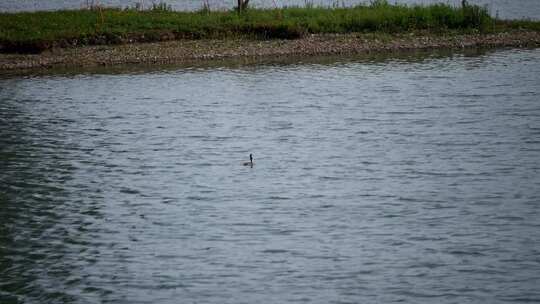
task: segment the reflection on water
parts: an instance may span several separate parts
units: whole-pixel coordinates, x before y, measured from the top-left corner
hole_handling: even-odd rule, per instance
[[[71,74],[0,79],[0,303],[175,303],[179,301],[213,303],[293,302],[335,303],[339,302],[482,303],[536,302],[540,300],[540,225],[538,221],[540,194],[540,50],[510,50],[491,53],[317,62],[182,68],[124,73]],[[253,152],[255,165],[252,169],[241,165]]]
[[[124,7],[134,7],[138,3],[142,3],[145,7],[149,7],[154,3],[158,3],[161,1],[125,0],[96,0],[92,1],[82,0],[77,1],[67,0],[50,0],[46,1],[32,0],[21,1],[19,0],[4,0],[0,2],[0,11],[5,11],[9,12],[18,11],[52,10],[65,9],[78,9],[87,7],[87,3],[100,3],[107,6],[126,8]],[[538,19],[540,15],[540,3],[536,0],[470,0],[467,2],[486,7],[492,15],[507,19]],[[372,0],[258,0],[254,0],[249,3],[254,7],[268,7],[270,8],[288,6],[304,6],[308,3],[321,6],[352,6],[360,4],[369,4]],[[216,10],[232,9],[237,1],[223,0],[211,0],[207,1],[195,0],[168,0],[163,2],[169,3],[174,10],[198,10],[202,8],[204,3],[208,3],[211,9]],[[446,3],[457,6],[461,4],[461,0],[390,0],[389,3],[396,3],[412,5],[419,4]]]

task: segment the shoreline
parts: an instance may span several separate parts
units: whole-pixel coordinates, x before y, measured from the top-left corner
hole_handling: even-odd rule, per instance
[[[104,66],[145,64],[169,64],[243,58],[276,58],[292,56],[351,55],[361,54],[384,53],[417,50],[517,47],[540,47],[540,32],[516,30],[490,34],[436,34],[414,33],[392,34],[370,33],[330,34],[314,34],[302,38],[289,40],[258,40],[241,38],[235,39],[174,40],[161,42],[90,46],[67,48],[54,48],[39,54],[0,54],[0,74],[58,68],[80,68]]]

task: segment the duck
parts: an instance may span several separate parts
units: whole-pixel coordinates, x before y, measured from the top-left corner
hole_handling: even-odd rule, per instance
[[[250,157],[250,161],[248,162],[244,162],[243,165],[245,166],[249,166],[253,167],[253,158],[251,153],[249,156]]]

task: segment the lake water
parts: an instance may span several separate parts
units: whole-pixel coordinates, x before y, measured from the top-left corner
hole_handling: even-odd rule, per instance
[[[0,3],[0,11],[6,11],[10,12],[17,11],[50,10],[67,9],[76,9],[87,7],[87,3],[100,3],[104,5],[118,7],[134,7],[136,3],[141,3],[144,7],[148,7],[155,3],[164,2],[170,4],[174,10],[197,10],[201,8],[205,0],[167,0],[163,1],[139,0],[49,0],[45,1],[39,0],[2,0]],[[540,18],[540,1],[536,0],[469,0],[470,3],[486,6],[492,15],[507,19],[520,19],[525,18],[532,19],[536,19]],[[307,4],[312,4],[326,6],[350,6],[364,3],[371,3],[367,0],[251,0],[250,3],[255,7],[264,7],[303,6]],[[461,5],[461,0],[389,0],[390,3],[417,4],[448,3],[454,5]],[[238,2],[235,0],[206,0],[209,5],[213,9],[230,9]]]
[[[540,302],[540,55],[540,49],[445,54],[404,55],[399,57],[334,59],[256,64],[218,64],[212,67],[172,67],[149,70],[60,74],[0,78],[0,303],[374,303],[507,303]],[[242,166],[252,152],[255,166]]]

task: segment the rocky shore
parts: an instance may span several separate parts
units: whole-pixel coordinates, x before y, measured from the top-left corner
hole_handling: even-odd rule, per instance
[[[426,34],[419,33],[394,35],[382,34],[320,34],[292,40],[260,40],[238,39],[210,40],[183,40],[154,43],[145,43],[67,48],[58,48],[46,51],[40,54],[0,54],[0,74],[40,69],[109,66],[123,64],[165,64],[233,58],[264,58],[291,56],[337,55],[342,54],[347,55],[414,50],[510,47],[540,47],[540,32],[530,31],[513,31],[493,34]]]

